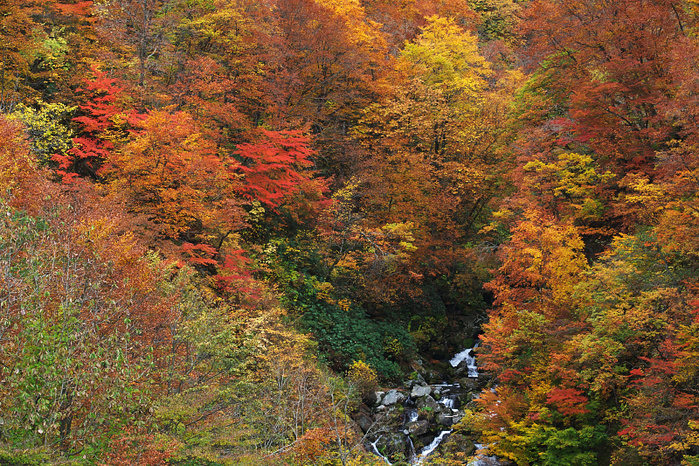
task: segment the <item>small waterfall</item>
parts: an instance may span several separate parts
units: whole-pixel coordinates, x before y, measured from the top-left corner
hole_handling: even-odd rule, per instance
[[[460,396],[464,393],[459,383],[443,383],[432,385],[435,393],[439,395],[439,404],[449,409],[454,413],[458,412],[458,408],[460,404]]]
[[[406,424],[409,423],[414,422],[418,420],[418,410],[415,408],[406,408]]]
[[[416,465],[421,465],[426,458],[437,448],[442,441],[447,435],[451,434],[452,430],[446,430],[448,431],[443,431],[426,447],[422,450],[419,457],[415,463],[412,463]]]
[[[466,361],[468,372],[467,376],[471,378],[478,378],[478,370],[475,356],[473,351],[480,345],[477,341],[473,348],[466,349],[455,355],[450,361],[450,365],[453,367],[457,367],[462,361]]]
[[[382,436],[380,436],[373,442],[368,443],[370,444],[374,453],[385,461],[388,465],[392,465],[392,463],[383,455],[379,452],[377,445]]]
[[[408,460],[410,465],[422,465],[424,460],[435,450],[447,435],[451,434],[452,430],[443,431],[436,437],[433,440],[429,445],[422,449],[419,456],[418,456],[412,440],[407,434],[406,437],[409,447],[409,456]],[[369,442],[373,453],[383,459],[385,463],[392,466],[392,463],[383,455],[379,451],[377,445],[382,436],[380,436],[373,442]]]
[[[409,463],[412,464],[416,461],[417,456],[415,448],[412,440],[409,436],[407,437],[409,444]]]
[[[440,401],[441,405],[442,404],[446,407],[451,409],[455,409],[456,399],[455,397],[447,397],[442,399]]]
[[[380,442],[382,435],[373,442],[367,442],[366,447],[389,465],[393,465],[389,458],[395,455],[399,457],[407,456],[407,465],[420,466],[427,462],[429,457],[437,454],[436,451],[442,442],[454,431],[450,428],[464,415],[461,404],[475,396],[473,382],[466,387],[447,379],[440,383],[427,385],[424,378],[420,377],[406,382],[406,387],[411,390],[406,399],[405,390],[396,389],[405,395],[387,404],[384,399],[380,407],[385,414],[392,416],[392,423],[385,424],[383,432],[390,436],[390,442],[386,442],[387,457],[380,453],[377,446]],[[455,355],[450,361],[451,366],[458,367],[457,375],[467,371],[468,378],[478,378],[478,368],[473,350],[479,346],[477,342],[473,348],[466,349]],[[478,455],[471,466],[486,466],[491,458],[484,455]],[[431,443],[417,451],[413,442],[414,438],[422,444],[432,437]],[[422,419],[416,406],[429,407],[425,412],[433,414]],[[468,448],[460,444],[458,439],[454,444],[456,448]],[[437,436],[432,438],[436,429],[444,429]],[[398,404],[402,404],[402,413],[394,408],[401,408]],[[454,374],[451,371],[443,375],[449,376]],[[401,425],[400,430],[396,429],[397,425]]]

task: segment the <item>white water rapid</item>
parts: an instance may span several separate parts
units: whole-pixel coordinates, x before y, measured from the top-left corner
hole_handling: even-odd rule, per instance
[[[447,435],[451,434],[452,430],[446,430],[448,431],[443,431],[426,447],[422,450],[416,462],[410,464],[418,465],[422,465],[424,460],[437,448],[442,441]]]
[[[477,367],[475,355],[473,351],[479,346],[478,341],[473,348],[466,349],[455,355],[450,361],[450,365],[453,367],[457,367],[462,361],[466,361],[468,372],[467,376],[471,378],[478,378],[478,367]]]
[[[437,410],[441,417],[440,424],[443,428],[449,426],[463,416],[463,412],[460,408],[460,397],[465,393],[459,383],[450,383],[446,382],[430,385],[429,390],[424,381],[416,387],[411,385],[413,391],[404,404],[403,430],[401,435],[405,435],[409,465],[414,466],[420,466],[429,461],[428,457],[434,454],[441,443],[451,434],[452,430],[442,430],[429,444],[416,453],[410,434],[420,428],[424,428],[424,424],[417,426],[412,424],[425,421],[419,421],[419,414],[415,404],[417,399],[430,399],[434,405],[436,398],[442,407]],[[473,348],[468,348],[458,353],[449,361],[452,367],[461,366],[460,371],[467,368],[467,377],[472,378],[478,378],[478,368],[473,350],[479,346],[477,341]],[[479,455],[468,466],[485,466],[493,464],[499,464],[495,458],[484,455]],[[392,465],[389,459],[378,451],[378,444],[381,436],[374,441],[368,444],[373,452],[387,464]],[[453,421],[444,423],[444,419],[453,418]],[[464,369],[462,362],[467,363]],[[435,424],[432,420],[431,427]],[[430,394],[435,397],[426,396]]]
[[[443,431],[427,446],[421,450],[419,456],[416,455],[412,441],[409,436],[407,438],[410,445],[410,465],[415,466],[422,465],[424,460],[437,448],[444,438],[452,432],[452,430]],[[392,463],[383,455],[379,451],[377,445],[382,436],[379,436],[374,442],[368,443],[372,446],[373,453],[383,459],[385,463],[392,466]]]
[[[374,442],[370,443],[371,446],[373,450],[374,455],[375,454],[384,460],[387,464],[392,466],[392,463],[383,455],[379,452],[377,445],[382,436],[379,436]]]

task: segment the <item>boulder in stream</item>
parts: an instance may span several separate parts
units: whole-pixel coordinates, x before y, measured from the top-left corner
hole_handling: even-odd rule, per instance
[[[371,429],[374,424],[374,416],[371,409],[366,404],[360,404],[354,413],[352,413],[352,417],[357,424],[359,426],[363,433],[367,433]]]
[[[418,465],[438,464],[443,458],[458,464],[467,464],[475,449],[473,442],[461,433],[453,433],[453,426],[464,417],[463,407],[490,382],[482,373],[466,372],[475,364],[470,352],[469,364],[462,364],[457,383],[454,377],[459,361],[454,365],[444,360],[432,359],[414,361],[411,365],[415,371],[399,388],[384,392],[373,393],[374,404],[366,403],[373,408],[369,416],[363,409],[354,417],[367,437],[368,445],[376,454],[396,465]]]
[[[401,432],[395,432],[391,433],[388,433],[381,436],[376,443],[376,447],[379,452],[393,463],[397,461],[404,461],[409,457],[410,453],[409,449],[410,445],[407,441],[407,437]]]
[[[481,379],[464,377],[458,380],[459,383],[464,390],[470,392],[476,391],[480,391],[481,386],[482,384]]]
[[[407,398],[405,394],[394,389],[389,391],[381,400],[381,405],[387,406],[395,404],[400,404],[404,402]]]
[[[426,420],[417,420],[419,421],[412,422],[407,425],[407,429],[408,435],[414,438],[427,434],[430,429],[430,423]]]
[[[432,389],[430,386],[426,385],[414,385],[412,388],[410,397],[414,399],[430,395],[432,393]]]
[[[375,402],[373,406],[377,406],[381,404],[382,402],[383,396],[384,398],[385,392],[383,391],[376,391],[375,393],[374,391],[374,396]]]
[[[420,410],[425,410],[423,409],[428,408],[433,411],[437,412],[440,408],[439,404],[431,395],[427,395],[417,399],[416,403],[416,407]]]
[[[454,424],[460,420],[461,416],[454,414],[442,412],[437,414],[436,419],[437,424],[443,427],[450,427]]]
[[[474,454],[476,449],[475,444],[468,438],[458,433],[452,433],[446,440],[439,445],[438,450],[441,457],[456,460],[465,460],[470,456]]]

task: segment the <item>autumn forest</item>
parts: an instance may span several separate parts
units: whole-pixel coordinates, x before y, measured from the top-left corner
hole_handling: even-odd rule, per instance
[[[0,0],[0,465],[207,466],[244,465],[522,465],[699,465],[699,2],[687,0]],[[462,375],[449,358],[471,346],[478,365]],[[446,387],[466,387],[457,402],[445,402]]]

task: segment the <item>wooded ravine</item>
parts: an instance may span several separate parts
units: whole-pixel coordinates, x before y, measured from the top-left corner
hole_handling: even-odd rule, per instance
[[[335,465],[699,466],[699,2],[687,0],[0,0],[0,465],[74,465],[126,466]]]

